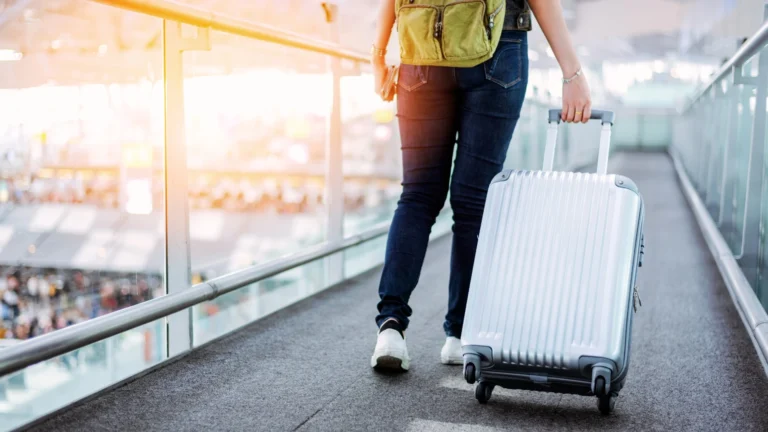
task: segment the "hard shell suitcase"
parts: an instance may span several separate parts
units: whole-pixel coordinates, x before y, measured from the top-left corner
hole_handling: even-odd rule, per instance
[[[592,118],[603,121],[596,173],[553,172],[553,166],[560,110],[550,110],[543,171],[505,170],[494,178],[489,188],[482,221],[462,334],[465,379],[471,384],[477,382],[476,397],[482,403],[487,402],[496,384],[506,388],[548,391],[597,396],[599,410],[605,414],[611,412],[627,375],[633,312],[640,300],[635,285],[638,266],[642,265],[644,205],[636,185],[629,178],[606,173],[614,114],[607,111],[593,111]]]

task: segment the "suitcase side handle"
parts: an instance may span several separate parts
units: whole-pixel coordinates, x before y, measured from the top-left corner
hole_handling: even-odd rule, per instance
[[[615,118],[615,114],[611,111],[593,110],[590,117],[591,120],[601,120],[602,124],[600,141],[597,164],[597,174],[607,174],[607,167],[609,155],[612,128]],[[547,135],[543,166],[543,171],[552,171],[553,169],[557,139],[558,127],[561,121],[561,109],[551,109],[549,112],[549,123]]]
[[[613,111],[605,110],[592,110],[591,113],[590,120],[601,120],[602,124],[606,124],[607,123],[613,125],[615,118],[615,114]],[[562,109],[549,109],[549,123],[556,122],[558,125],[561,121],[562,113]]]

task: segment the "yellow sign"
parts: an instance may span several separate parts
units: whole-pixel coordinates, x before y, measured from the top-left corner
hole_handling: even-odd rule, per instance
[[[152,168],[152,150],[151,146],[143,145],[134,145],[124,144],[122,148],[122,162],[126,168]]]
[[[393,121],[395,115],[393,111],[389,109],[379,109],[374,112],[373,118],[374,116],[374,121],[378,123],[383,124],[389,123]]]
[[[286,121],[285,128],[285,133],[287,137],[295,139],[303,139],[308,137],[310,132],[309,124],[302,118],[294,118]]]

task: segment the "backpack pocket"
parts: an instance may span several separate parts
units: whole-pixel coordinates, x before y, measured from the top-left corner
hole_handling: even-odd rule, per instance
[[[486,1],[480,0],[459,0],[445,6],[441,17],[442,43],[443,53],[446,60],[468,60],[483,57],[489,55],[492,49],[491,38],[492,23],[489,27],[489,22],[486,16]]]
[[[400,41],[401,59],[406,62],[413,62],[417,63],[438,61],[443,59],[439,43],[440,29],[440,10],[434,6],[413,4],[400,7],[397,18],[398,24],[398,32]]]

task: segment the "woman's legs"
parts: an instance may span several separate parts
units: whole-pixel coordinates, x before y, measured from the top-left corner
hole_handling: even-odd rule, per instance
[[[491,180],[502,168],[525,95],[528,74],[527,37],[525,32],[505,31],[500,44],[493,58],[474,68],[457,69],[449,68],[402,66],[398,94],[398,113],[403,153],[403,190],[390,230],[379,292],[380,298],[376,320],[381,329],[372,360],[372,366],[408,369],[409,360],[403,334],[412,311],[407,302],[418,281],[432,226],[444,203],[450,182],[451,200],[454,216],[449,301],[444,327],[448,339],[441,355],[443,363],[459,363],[461,358],[460,344],[454,338],[460,338],[477,242],[487,190]],[[452,179],[451,172],[453,150],[457,130],[459,134],[458,149]]]
[[[492,59],[475,68],[457,70],[457,82],[461,92],[458,148],[450,190],[454,221],[448,311],[445,318],[444,329],[448,337],[460,338],[482,217],[488,188],[493,177],[502,170],[511,138],[519,117],[527,86],[528,66],[526,32],[505,31],[499,46]]]
[[[390,228],[385,255],[385,262],[379,288],[380,299],[376,321],[379,327],[390,318],[396,319],[402,332],[407,328],[412,310],[408,303],[411,294],[418,282],[432,227],[445,202],[447,195],[457,128],[457,105],[458,97],[453,69],[445,68],[402,65],[399,78],[398,101],[398,119],[402,145],[403,173],[403,190]]]

